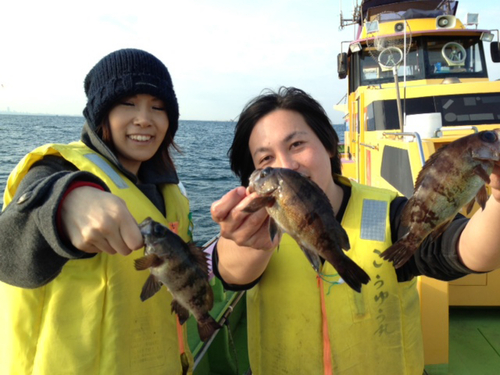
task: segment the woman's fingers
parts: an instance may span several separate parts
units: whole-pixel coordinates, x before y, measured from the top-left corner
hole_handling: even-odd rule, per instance
[[[64,201],[61,213],[64,232],[72,244],[79,250],[90,253],[103,252],[110,254],[116,254],[127,255],[143,246],[143,239],[138,226],[123,200],[109,193],[90,187],[81,187],[70,192]]]

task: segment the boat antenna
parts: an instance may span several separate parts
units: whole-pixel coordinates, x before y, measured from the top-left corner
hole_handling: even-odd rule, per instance
[[[438,5],[436,8],[437,9],[442,9],[447,13],[451,13],[451,4],[450,0],[442,0]]]
[[[359,23],[361,19],[361,7],[358,5],[357,0],[355,1],[353,0],[353,10],[351,16],[351,18],[344,18],[342,10],[342,1],[339,1],[340,13],[340,18],[339,31],[343,30],[346,26],[354,25]]]

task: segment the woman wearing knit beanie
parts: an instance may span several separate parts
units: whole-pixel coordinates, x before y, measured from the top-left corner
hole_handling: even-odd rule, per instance
[[[192,358],[175,315],[170,313],[171,294],[164,288],[145,303],[138,298],[149,273],[135,271],[134,260],[142,256],[143,239],[138,224],[148,216],[168,226],[187,242],[192,238],[189,203],[182,191],[170,152],[175,147],[174,138],[178,125],[179,109],[170,74],[162,62],[147,52],[135,49],[122,49],[105,56],[90,71],[83,82],[88,101],[83,112],[86,119],[80,142],[44,145],[27,154],[10,175],[6,189],[4,210],[0,218],[0,297],[2,304],[0,315],[0,374],[180,374],[191,371]]]

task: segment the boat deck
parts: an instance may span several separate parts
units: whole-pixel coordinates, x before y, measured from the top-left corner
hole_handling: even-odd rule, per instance
[[[425,367],[426,375],[500,375],[500,307],[450,307],[449,324],[450,345],[449,350],[449,365],[429,365]],[[226,337],[230,342],[226,347],[231,348],[230,353],[210,352],[204,358],[198,369],[194,371],[194,375],[215,374],[228,374],[248,375],[249,364],[246,349],[246,316],[236,320],[238,325],[230,324],[232,333],[231,337]],[[217,365],[223,355],[231,357],[234,361],[234,368],[222,368]],[[215,340],[223,339],[220,337]]]
[[[450,307],[450,332],[449,365],[432,365],[426,366],[426,374],[431,375],[497,375],[500,373],[500,307]]]

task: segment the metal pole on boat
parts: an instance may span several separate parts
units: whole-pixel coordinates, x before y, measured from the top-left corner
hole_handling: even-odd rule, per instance
[[[398,113],[399,127],[400,131],[403,132],[403,119],[400,94],[398,74],[398,68],[400,64],[404,58],[404,52],[399,48],[393,45],[382,49],[379,54],[377,60],[380,66],[383,71],[389,71],[392,69],[393,73],[396,93],[396,100]],[[395,55],[397,57],[395,60]]]
[[[401,101],[399,87],[399,82],[398,77],[397,66],[396,64],[393,68],[393,72],[395,85],[396,93],[396,98],[398,114],[399,124],[400,131],[403,132],[403,119],[401,105]]]
[[[408,50],[407,49],[407,22],[405,18],[403,25],[404,25],[404,37],[403,62],[404,70],[403,75],[404,73],[403,98],[404,102],[403,111],[403,123],[402,127],[400,124],[400,130],[404,132],[404,128],[406,121],[406,84],[407,60],[406,58]]]

